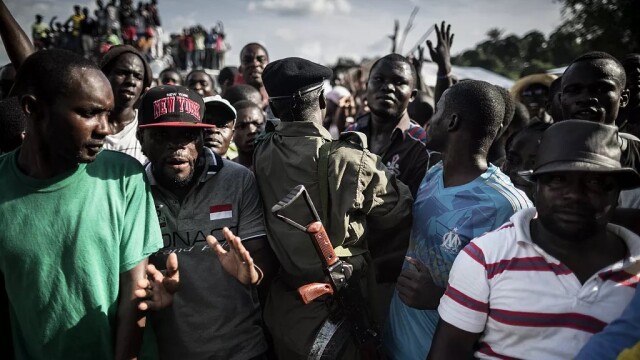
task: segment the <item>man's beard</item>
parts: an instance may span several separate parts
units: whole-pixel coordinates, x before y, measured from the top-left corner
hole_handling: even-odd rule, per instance
[[[189,168],[190,170],[186,177],[181,177],[176,174],[168,174],[162,170],[158,171],[159,172],[154,171],[154,175],[157,181],[164,187],[169,189],[182,188],[186,187],[190,185],[194,177],[196,170],[196,166],[195,164]]]
[[[182,188],[188,186],[191,182],[193,178],[195,171],[195,167],[196,166],[192,167],[188,175],[184,178],[180,179],[179,177],[175,176],[173,178],[169,179],[172,183],[173,187],[177,187]]]

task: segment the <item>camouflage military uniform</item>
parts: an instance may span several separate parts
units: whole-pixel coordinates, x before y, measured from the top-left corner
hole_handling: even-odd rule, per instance
[[[306,358],[317,330],[329,313],[329,308],[323,300],[304,305],[297,292],[298,287],[311,282],[321,282],[324,278],[322,266],[308,235],[278,220],[269,209],[297,185],[302,184],[306,187],[319,213],[322,213],[318,162],[321,145],[332,140],[326,129],[312,122],[282,122],[277,124],[270,122],[271,131],[259,141],[254,156],[255,171],[265,210],[265,220],[269,241],[283,267],[272,285],[265,309],[265,321],[273,337],[277,355],[282,359]],[[366,222],[376,222],[378,228],[391,228],[411,217],[412,197],[408,187],[400,182],[387,169],[378,156],[367,151],[364,137],[357,133],[348,133],[331,144],[328,159],[328,187],[330,208],[324,221],[327,232],[338,254],[354,265],[354,272],[362,278],[361,282],[369,294],[375,284],[373,269],[367,269],[369,261],[366,236]],[[290,209],[292,214],[304,214],[304,204],[299,204],[299,208]]]

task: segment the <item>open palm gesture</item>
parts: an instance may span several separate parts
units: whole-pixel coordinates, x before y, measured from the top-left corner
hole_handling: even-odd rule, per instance
[[[223,234],[229,246],[229,251],[225,250],[214,236],[210,235],[206,238],[209,245],[217,255],[224,270],[234,277],[243,284],[257,285],[261,279],[261,275],[258,268],[254,264],[252,257],[242,244],[241,239],[233,234],[226,226],[223,230]]]

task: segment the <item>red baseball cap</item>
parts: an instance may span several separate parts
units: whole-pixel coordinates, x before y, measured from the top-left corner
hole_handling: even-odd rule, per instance
[[[200,95],[187,87],[171,85],[164,85],[152,88],[145,93],[139,107],[139,128],[158,127],[184,127],[207,128],[216,127],[213,125],[203,123],[205,108],[205,103]]]

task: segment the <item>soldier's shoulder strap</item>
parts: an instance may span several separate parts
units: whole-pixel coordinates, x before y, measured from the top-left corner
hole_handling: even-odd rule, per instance
[[[333,141],[328,141],[321,145],[319,152],[318,168],[319,184],[320,195],[322,211],[322,220],[326,227],[329,227],[329,209],[331,208],[329,191],[328,178],[328,161]]]
[[[354,146],[359,150],[363,150],[367,148],[367,141],[366,137],[363,133],[355,131],[347,131],[342,133],[337,141],[329,141],[322,144],[319,150],[318,172],[322,211],[322,220],[327,228],[330,224],[329,209],[331,208],[331,204],[328,181],[329,156],[332,148],[332,146],[347,143]]]
[[[361,149],[367,149],[368,145],[366,136],[362,133],[357,131],[347,131],[342,133],[339,137],[339,141],[343,141],[352,144]]]

